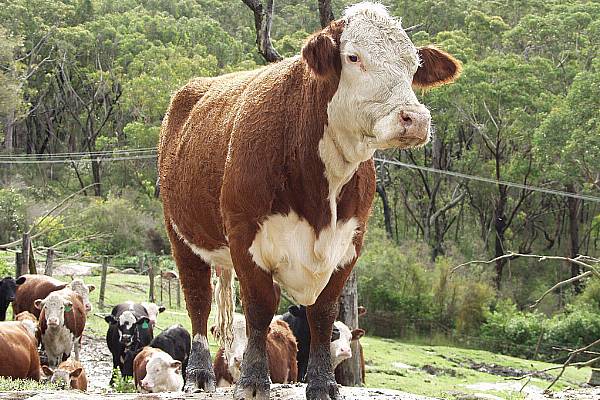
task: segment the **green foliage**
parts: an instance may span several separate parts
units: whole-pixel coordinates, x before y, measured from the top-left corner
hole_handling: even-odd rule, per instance
[[[374,334],[386,336],[405,336],[417,333],[431,333],[440,329],[457,329],[460,334],[467,334],[477,331],[494,298],[494,293],[489,284],[485,275],[464,277],[450,275],[450,270],[453,260],[446,258],[441,258],[431,265],[422,255],[426,250],[423,244],[411,242],[401,247],[394,246],[385,236],[383,230],[371,229],[367,237],[366,250],[358,261],[358,285],[360,304],[365,305],[369,311],[363,325]],[[390,320],[398,322],[390,324]]]
[[[578,348],[591,343],[600,337],[600,322],[598,310],[587,307],[569,306],[562,312],[555,315],[551,318],[546,318],[543,314],[536,312],[527,312],[519,311],[511,301],[504,301],[499,303],[495,311],[489,313],[485,322],[481,327],[481,338],[487,341],[487,347],[491,350],[522,357],[532,358],[539,340],[541,347],[540,356],[544,357],[544,352],[550,350],[552,346],[559,346],[573,348]]]
[[[118,393],[137,393],[134,382],[133,377],[126,376],[122,376],[118,369],[114,369],[112,374],[113,380],[113,389]]]
[[[10,276],[14,276],[14,267],[9,264],[5,259],[1,258],[0,259],[0,280],[4,277]]]
[[[0,244],[2,244],[18,239],[20,234],[22,234],[25,226],[26,208],[26,202],[24,196],[15,190],[11,189],[0,189]]]

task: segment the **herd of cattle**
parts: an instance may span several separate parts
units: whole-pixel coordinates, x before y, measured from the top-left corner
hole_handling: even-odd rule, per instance
[[[86,391],[87,380],[84,368],[80,362],[81,342],[87,315],[92,309],[88,294],[96,288],[76,278],[68,284],[44,275],[23,275],[17,279],[6,277],[0,283],[0,376],[38,381],[44,378],[61,387]],[[108,324],[106,341],[113,358],[113,368],[118,370],[123,377],[133,377],[136,389],[143,393],[183,391],[186,369],[191,349],[191,336],[181,325],[173,325],[154,336],[158,315],[166,309],[153,303],[126,302],[115,306],[105,320]],[[267,351],[272,383],[305,382],[310,344],[310,331],[305,307],[293,305],[286,314],[275,316],[272,320],[267,338]],[[233,342],[226,351],[222,348],[217,352],[213,366],[218,386],[230,386],[240,379],[243,354],[248,342],[245,316],[234,314]],[[352,357],[351,342],[365,335],[362,329],[351,330],[338,320],[334,325],[330,346],[333,370],[345,359]],[[5,321],[7,307],[12,302],[15,321]],[[364,367],[363,348],[359,346],[361,360]],[[366,311],[361,307],[358,315],[363,315]]]

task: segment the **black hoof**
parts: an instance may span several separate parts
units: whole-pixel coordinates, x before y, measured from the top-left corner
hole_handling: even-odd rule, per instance
[[[187,392],[197,392],[201,390],[205,392],[216,392],[216,379],[214,373],[207,341],[206,337],[197,334],[192,342],[191,353],[187,363],[185,385],[184,390]]]
[[[234,400],[269,400],[270,390],[270,384],[268,380],[255,383],[250,383],[242,384],[242,382],[247,382],[247,380],[240,380],[235,387],[233,396]]]
[[[306,400],[339,400],[341,399],[338,386],[335,380],[320,380],[314,381],[308,383],[306,390]]]
[[[192,369],[188,368],[186,375],[186,383],[184,391],[188,393],[194,393],[202,391],[207,392],[216,392],[216,381],[214,372],[211,367],[211,370],[199,369]]]

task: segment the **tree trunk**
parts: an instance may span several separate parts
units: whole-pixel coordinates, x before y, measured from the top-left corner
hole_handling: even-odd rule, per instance
[[[340,298],[338,319],[347,325],[351,330],[358,327],[358,307],[357,284],[356,272],[354,270],[350,275],[345,285]],[[351,346],[353,357],[344,361],[337,367],[339,383],[345,386],[359,386],[362,384],[361,379],[361,369],[359,344],[357,340],[351,342]]]
[[[320,17],[320,22],[322,29],[329,25],[330,22],[334,20],[334,16],[331,5],[331,0],[318,0],[318,5]]]
[[[392,218],[391,211],[387,194],[385,187],[383,183],[378,183],[376,187],[377,192],[382,200],[382,204],[384,217],[385,228],[388,238],[392,241],[393,237]]]
[[[505,212],[507,197],[506,192],[506,188],[500,188],[500,195],[496,203],[494,214],[495,242],[495,258],[501,257],[504,253],[504,236],[506,229],[506,219]],[[506,258],[503,258],[495,261],[496,276],[494,280],[497,291],[501,291],[501,285],[503,269],[507,262]]]
[[[574,258],[578,256],[580,251],[579,232],[579,216],[581,208],[581,200],[567,196],[567,205],[569,216],[569,257]],[[574,263],[571,263],[571,278],[581,274],[580,266]],[[581,281],[577,280],[573,284],[574,293],[579,294],[582,290],[581,285]],[[571,193],[576,193],[574,185],[571,183],[566,185],[566,190]]]
[[[12,153],[14,148],[14,140],[15,122],[16,124],[15,117],[15,111],[10,111],[6,119],[6,125],[5,138],[4,145],[5,149],[8,153]]]
[[[91,165],[92,169],[93,179],[94,184],[95,182],[94,189],[95,196],[100,197],[102,196],[101,186],[100,181],[101,183],[100,170],[100,165],[99,161],[95,158],[92,157]]]

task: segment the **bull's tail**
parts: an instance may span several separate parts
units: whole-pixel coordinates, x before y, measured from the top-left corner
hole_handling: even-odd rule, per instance
[[[213,333],[219,345],[226,350],[231,348],[233,341],[233,319],[235,308],[235,301],[234,280],[233,278],[234,272],[232,268],[222,268],[218,276],[217,283],[215,287],[215,299],[217,310],[215,318],[215,328]]]

